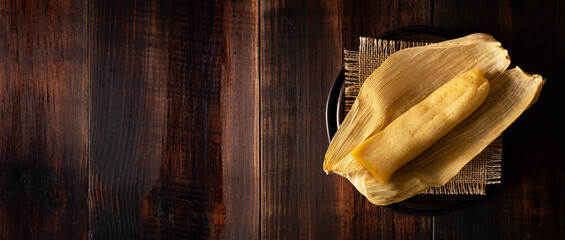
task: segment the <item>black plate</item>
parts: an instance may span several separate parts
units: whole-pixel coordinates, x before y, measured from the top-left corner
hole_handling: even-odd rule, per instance
[[[425,215],[430,216],[443,214],[462,207],[476,200],[485,198],[484,196],[472,195],[417,195],[413,197],[397,203],[385,207],[399,213],[410,215]],[[332,86],[327,100],[326,111],[326,122],[328,137],[330,142],[345,116],[343,107],[345,98],[344,93],[345,68],[343,66],[336,77]],[[389,31],[376,37],[381,39],[413,41],[428,42],[438,42],[463,36],[462,35],[446,30],[430,27],[416,26]]]

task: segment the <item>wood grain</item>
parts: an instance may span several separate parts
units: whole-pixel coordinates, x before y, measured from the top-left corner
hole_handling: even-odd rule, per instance
[[[351,188],[345,181],[334,176],[326,176],[322,169],[322,163],[325,150],[328,144],[325,132],[324,113],[325,99],[333,78],[342,64],[341,55],[342,49],[338,5],[337,1],[264,1],[260,3],[261,77],[261,139],[261,239],[321,239],[344,238],[350,236],[349,209],[342,208],[345,202],[352,201]]]
[[[131,1],[90,1],[89,30],[90,34],[89,45],[90,80],[89,95],[90,128],[89,191],[89,216],[90,236],[95,239],[102,239],[110,236],[120,239],[135,239],[143,236],[141,214],[143,197],[156,181],[158,170],[165,153],[167,131],[167,77],[169,66],[169,48],[166,44],[167,34],[163,27],[165,23],[161,21],[165,11],[160,5]]]
[[[472,1],[457,1],[435,0],[433,7],[433,26],[454,31],[462,35],[470,34],[480,32],[491,34],[507,49],[512,49],[512,29],[513,17],[511,0],[502,0],[490,1],[486,0]]]
[[[349,50],[354,50],[359,48],[359,37],[375,37],[385,32],[400,28],[418,25],[428,26],[432,24],[432,0],[418,0],[414,1],[402,0],[380,1],[368,0],[363,0],[347,1],[343,0],[341,11],[343,15],[342,24],[343,33],[342,36],[344,47]]]
[[[156,183],[145,197],[143,204],[143,220],[145,233],[152,239],[218,239],[224,234],[225,220],[225,208],[223,196],[222,150],[221,146],[222,124],[221,94],[223,67],[227,58],[225,42],[223,38],[224,30],[222,23],[225,16],[222,5],[217,2],[203,2],[179,1],[166,6],[166,25],[170,33],[169,42],[169,68],[166,81],[167,109],[167,127],[163,147],[163,156]]]
[[[224,237],[228,239],[259,239],[260,224],[259,213],[260,202],[259,131],[259,17],[259,0],[247,0],[245,1],[229,1],[225,2],[224,35],[227,53],[225,67],[226,69],[222,75],[221,101],[222,109],[222,160],[225,214],[225,222]]]
[[[258,125],[258,99],[257,5],[252,2],[192,1],[103,1],[91,3],[91,73],[90,98],[91,102],[90,185],[90,234],[94,239],[112,236],[121,239],[139,238],[162,239],[258,238],[258,150],[256,142]]]
[[[86,1],[0,1],[0,191],[0,239],[86,239],[88,235],[87,223],[88,212],[86,207],[87,189],[87,147],[88,136],[87,87],[87,49],[84,44],[87,38]]]
[[[565,182],[564,141],[565,128],[556,113],[561,107],[561,92],[565,87],[559,71],[565,68],[562,58],[565,54],[565,4],[558,1],[508,0],[487,1],[403,0],[379,1],[309,0],[266,1],[258,0],[203,1],[177,0],[166,1],[0,0],[0,239],[368,239],[561,239],[565,234],[565,194],[561,185]],[[357,49],[359,36],[374,36],[390,30],[413,25],[431,25],[462,33],[487,32],[500,40],[510,53],[513,63],[528,72],[541,74],[548,79],[539,101],[511,126],[505,135],[503,187],[485,200],[438,217],[403,216],[370,204],[346,179],[322,172],[322,163],[327,145],[324,117],[325,100],[334,77],[343,63],[342,49]]]
[[[445,1],[435,1],[434,22],[441,27],[469,31],[480,31],[489,33],[501,40],[504,47],[508,48],[513,65],[518,65],[528,73],[538,73],[547,79],[539,101],[524,113],[510,128],[504,138],[502,189],[497,193],[491,194],[488,199],[453,213],[434,218],[436,239],[559,239],[565,237],[565,195],[563,188],[565,165],[562,160],[565,130],[561,121],[555,117],[555,111],[562,101],[560,92],[565,88],[565,84],[560,79],[560,71],[565,67],[561,59],[565,51],[565,34],[562,29],[565,24],[565,6],[557,1],[546,1],[542,3],[535,1],[488,1],[468,3]]]

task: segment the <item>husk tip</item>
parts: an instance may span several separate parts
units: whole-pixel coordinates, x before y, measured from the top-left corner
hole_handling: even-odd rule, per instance
[[[542,85],[544,85],[546,81],[547,80],[540,75],[538,74],[530,74],[526,72],[518,66],[514,67],[523,74],[531,78],[535,81],[541,82],[539,83]]]

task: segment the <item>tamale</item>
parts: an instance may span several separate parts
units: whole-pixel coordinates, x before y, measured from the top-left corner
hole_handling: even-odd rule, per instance
[[[432,186],[440,186],[446,182],[515,120],[536,99],[544,80],[538,75],[526,74],[518,68],[504,72],[510,63],[507,51],[501,47],[500,43],[487,34],[474,34],[465,37],[426,46],[401,50],[390,56],[364,83],[357,99],[329,145],[324,161],[324,170],[329,173],[337,173],[349,179],[357,189],[374,204],[385,205],[406,199]],[[490,92],[485,101],[478,109],[446,135],[400,169],[393,175],[388,184],[381,184],[356,160],[348,154],[357,146],[382,130],[394,120],[452,78],[468,70],[477,67],[483,69],[491,84]]]
[[[384,130],[372,136],[355,148],[350,154],[360,163],[382,184],[387,184],[391,177],[396,171],[425,150],[442,137],[477,109],[486,98],[489,88],[488,80],[483,77],[484,73],[480,68],[475,68],[456,77],[436,90],[423,100],[391,122]]]

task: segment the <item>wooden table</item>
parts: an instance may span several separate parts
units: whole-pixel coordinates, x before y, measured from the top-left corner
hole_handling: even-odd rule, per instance
[[[557,1],[448,1],[444,0],[398,1],[294,0],[185,1],[1,0],[0,8],[0,239],[389,239],[565,239],[565,152],[563,110],[565,38],[565,3]],[[505,136],[503,182],[501,190],[487,199],[441,216],[404,216],[370,204],[345,179],[322,172],[323,156],[328,145],[324,119],[325,100],[333,79],[343,62],[343,49],[356,49],[359,36],[375,36],[385,31],[413,25],[427,25],[464,33],[485,32],[493,35],[508,49],[514,63],[528,72],[542,74],[547,80],[539,101],[513,124]]]

